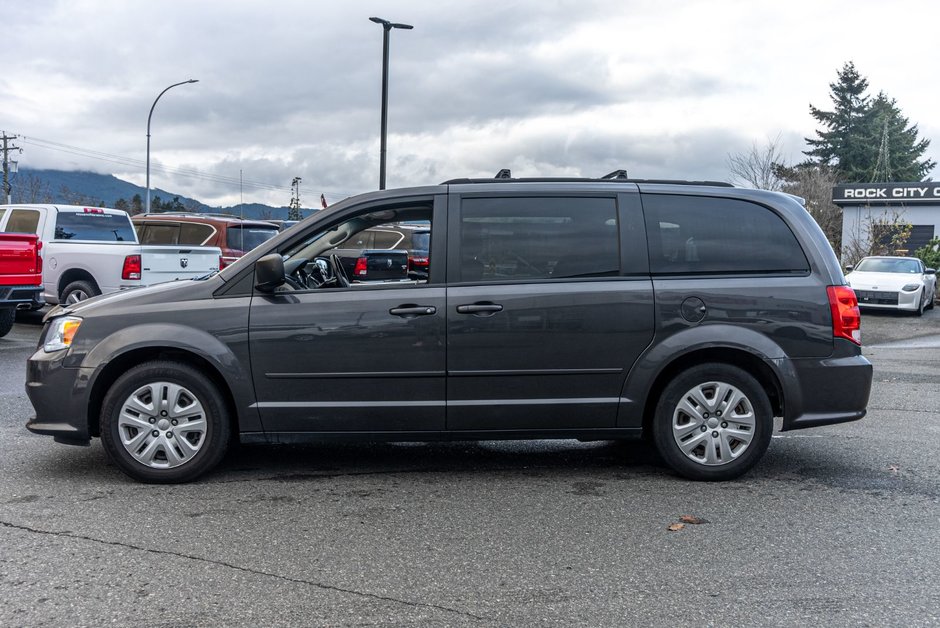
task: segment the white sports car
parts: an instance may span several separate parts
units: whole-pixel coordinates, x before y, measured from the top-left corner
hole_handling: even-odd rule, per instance
[[[850,271],[846,278],[849,284],[855,291],[859,306],[867,308],[892,309],[911,311],[919,316],[923,314],[924,310],[933,308],[936,295],[936,269],[926,268],[920,259],[912,257],[900,257],[878,256],[864,258],[854,267],[846,267]]]

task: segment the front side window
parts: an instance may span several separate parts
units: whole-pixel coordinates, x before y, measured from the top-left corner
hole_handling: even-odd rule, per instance
[[[59,212],[56,219],[54,238],[60,240],[137,242],[136,235],[131,223],[126,214],[113,214],[101,213],[97,212]]]
[[[517,281],[615,276],[620,273],[620,260],[616,205],[613,198],[532,198],[467,198],[462,201],[460,219],[460,256],[459,281]]]
[[[34,234],[38,233],[38,227],[40,215],[38,211],[26,209],[13,209],[10,213],[9,219],[4,229],[5,232],[25,233]]]
[[[418,221],[430,225],[432,214],[431,206],[410,207],[367,211],[312,234],[283,251],[285,270],[288,277],[287,289],[300,290],[334,288],[351,288],[389,284],[404,285],[419,285],[428,283],[431,260],[430,253],[421,260],[419,269],[407,250],[382,246],[388,244],[393,246],[404,238],[404,234],[387,228],[388,223],[394,221]],[[386,229],[377,229],[381,225],[386,225]]]
[[[809,269],[808,262],[796,238],[783,220],[768,208],[746,201],[708,197],[645,194],[642,201],[647,227],[651,271],[656,274],[806,273]]]

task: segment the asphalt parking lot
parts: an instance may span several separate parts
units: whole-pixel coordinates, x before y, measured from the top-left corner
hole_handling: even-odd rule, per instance
[[[23,391],[24,362],[38,340],[38,317],[21,318],[0,349],[0,626],[421,625],[741,626],[748,625],[925,626],[940,622],[940,307],[920,318],[886,313],[864,314],[862,335],[876,374],[868,418],[856,423],[776,435],[763,462],[740,481],[715,484],[692,483],[673,477],[641,443],[575,442],[340,444],[242,447],[201,482],[180,487],[135,484],[107,463],[99,442],[87,448],[58,445],[23,428],[32,409]],[[705,521],[670,532],[685,514]]]

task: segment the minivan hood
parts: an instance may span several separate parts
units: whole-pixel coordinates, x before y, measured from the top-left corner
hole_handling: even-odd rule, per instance
[[[44,320],[65,314],[80,316],[86,316],[105,311],[117,306],[134,305],[145,305],[151,303],[169,303],[197,298],[207,298],[225,282],[215,275],[207,279],[178,280],[165,282],[146,287],[134,288],[105,295],[100,295],[69,306],[58,305],[47,313]]]

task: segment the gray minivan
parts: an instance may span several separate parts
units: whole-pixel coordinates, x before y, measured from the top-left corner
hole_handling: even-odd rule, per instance
[[[336,438],[387,440],[576,438],[597,440],[649,436],[666,464],[691,479],[720,480],[738,477],[756,463],[768,447],[776,416],[787,430],[858,420],[865,415],[872,377],[871,364],[861,355],[858,304],[823,233],[796,198],[777,193],[734,188],[726,184],[576,179],[461,179],[434,186],[373,192],[339,202],[268,241],[217,274],[89,300],[49,312],[37,351],[28,362],[27,391],[36,413],[26,427],[62,443],[85,444],[99,436],[109,457],[128,475],[146,482],[187,482],[210,470],[222,459],[231,440],[277,443]],[[390,223],[427,224],[431,233],[426,279],[358,282],[347,275],[336,251],[364,230]]]

